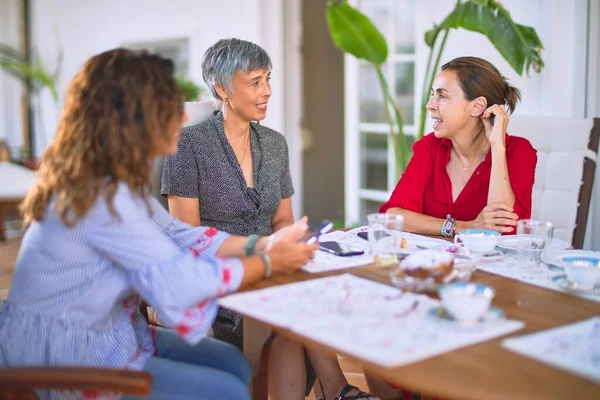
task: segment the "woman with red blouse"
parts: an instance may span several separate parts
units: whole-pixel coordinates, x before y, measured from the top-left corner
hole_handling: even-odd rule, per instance
[[[513,233],[517,220],[529,218],[531,214],[532,194],[537,156],[536,151],[527,139],[507,135],[506,130],[509,120],[508,112],[513,113],[521,92],[510,84],[490,62],[476,57],[461,57],[444,64],[434,81],[427,107],[433,120],[433,133],[425,136],[414,144],[412,158],[388,201],[382,205],[380,212],[403,214],[405,221],[405,230],[419,234],[451,236],[469,228],[491,229],[506,234]],[[367,382],[372,393],[383,399],[405,399],[419,396],[391,387],[379,378],[367,374]]]
[[[509,84],[496,68],[486,60],[474,57],[460,57],[445,64],[435,79],[427,107],[433,120],[434,133],[425,136],[414,144],[412,158],[388,201],[381,207],[380,212],[399,213],[405,217],[405,230],[421,234],[452,236],[462,230],[470,228],[483,228],[512,234],[517,220],[529,218],[531,214],[532,192],[537,157],[536,152],[527,139],[507,135],[506,130],[509,120],[508,112],[513,113],[521,92]]]

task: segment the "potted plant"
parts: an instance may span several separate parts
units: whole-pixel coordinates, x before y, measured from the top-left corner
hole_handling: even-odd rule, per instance
[[[176,81],[182,93],[185,102],[189,102],[194,101],[198,101],[201,95],[207,91],[203,87],[199,86],[193,81],[189,79],[182,77],[177,77]]]

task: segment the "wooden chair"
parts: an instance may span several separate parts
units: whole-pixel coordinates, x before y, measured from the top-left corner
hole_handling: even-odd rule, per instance
[[[5,216],[8,211],[12,209],[16,209],[20,203],[35,183],[36,179],[35,173],[27,168],[9,161],[0,161],[0,241],[6,240],[5,229]]]
[[[0,372],[0,400],[20,400],[39,399],[34,390],[54,389],[59,390],[80,391],[83,398],[95,398],[97,392],[110,392],[136,396],[146,396],[150,394],[152,377],[149,373],[141,371],[132,371],[117,369],[91,368],[2,368]]]
[[[533,194],[532,218],[553,222],[555,228],[554,236],[567,241],[575,248],[583,248],[592,193],[600,135],[600,118],[579,119],[575,118],[520,116],[516,115],[511,117],[508,128],[509,134],[527,138],[538,152],[538,157]]]

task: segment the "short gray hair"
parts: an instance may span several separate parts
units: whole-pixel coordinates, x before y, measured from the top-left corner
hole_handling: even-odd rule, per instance
[[[216,99],[222,101],[216,90],[216,85],[231,91],[231,83],[236,73],[240,71],[247,73],[257,70],[270,70],[272,67],[271,60],[267,52],[257,44],[239,39],[232,38],[228,39],[221,39],[213,45],[205,52],[202,62],[202,73],[204,81]]]

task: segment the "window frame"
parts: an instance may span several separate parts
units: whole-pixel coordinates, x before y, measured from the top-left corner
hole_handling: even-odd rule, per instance
[[[356,59],[353,55],[345,54],[344,59],[344,81],[345,99],[344,103],[345,141],[344,147],[345,159],[344,163],[345,177],[345,226],[351,226],[365,223],[366,215],[362,215],[362,202],[371,201],[383,203],[388,200],[389,195],[397,183],[395,176],[393,147],[389,133],[389,123],[370,123],[361,121],[360,96],[360,69],[362,65],[370,65],[367,61]],[[387,135],[387,191],[363,188],[361,180],[362,161],[361,154],[361,140],[364,133]],[[412,53],[395,53],[396,31],[396,24],[393,17],[389,17],[387,30],[382,33],[387,40],[388,46],[391,50],[384,68],[386,78],[391,88],[395,88],[396,80],[395,68],[400,62],[412,62],[414,66],[414,92],[413,96],[414,106],[413,124],[404,126],[404,134],[414,136],[417,128],[420,100],[419,69],[418,38],[419,30],[415,22],[415,45]],[[397,4],[397,0],[387,0],[391,15],[395,15],[394,8]],[[418,4],[417,0],[411,0],[415,2],[413,19],[417,21]],[[358,6],[358,0],[349,1],[354,7]]]

